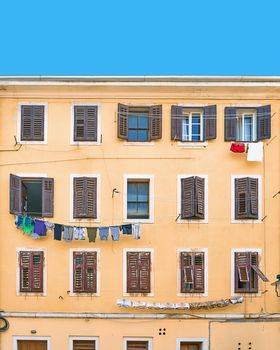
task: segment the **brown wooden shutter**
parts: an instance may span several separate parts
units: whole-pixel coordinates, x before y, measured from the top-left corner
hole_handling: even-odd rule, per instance
[[[216,139],[216,105],[211,105],[213,106],[205,106],[203,110],[203,123],[204,127],[203,128],[204,140]]]
[[[128,111],[129,109],[127,105],[119,104],[118,105],[118,138],[125,139],[127,140],[128,136]]]
[[[150,133],[150,140],[161,139],[162,135],[162,105],[154,105],[149,108],[149,113]]]
[[[195,217],[198,219],[204,219],[205,215],[205,178],[195,177]]]
[[[127,293],[150,293],[150,283],[151,261],[151,256],[150,252],[127,252]]]
[[[146,341],[127,341],[127,346],[126,350],[148,350],[148,342]]]
[[[258,108],[257,109],[257,140],[267,139],[271,138],[271,106],[269,105],[265,105],[267,106],[262,106]]]
[[[44,106],[32,105],[25,105],[21,107],[21,141],[44,141]]]
[[[265,282],[269,282],[269,280],[259,268],[258,255],[258,253],[256,252],[252,252],[251,255],[251,267],[256,273],[259,277],[260,278]]]
[[[36,252],[30,251],[20,251],[20,292],[43,292],[43,272],[44,254],[40,251]]]
[[[73,213],[74,218],[97,218],[97,178],[83,177],[75,177],[74,180],[74,199],[73,197],[74,203],[74,215]]]
[[[235,181],[235,219],[244,219],[248,218],[249,214],[249,208],[248,187],[248,179],[247,177],[245,178],[236,178]]]
[[[96,293],[97,291],[97,253],[95,252],[84,252],[84,280],[84,292],[92,293]]]
[[[52,178],[42,178],[42,216],[45,217],[53,217],[54,213],[54,179]]]
[[[15,176],[17,175],[10,174],[10,212],[11,214],[15,214],[17,215],[22,214],[22,181],[21,177]]]
[[[97,141],[97,120],[98,106],[74,106],[74,141]]]
[[[181,293],[184,293],[189,292],[193,289],[194,277],[194,268],[193,264],[192,253],[190,252],[181,252],[180,256],[181,278]]]
[[[181,219],[187,219],[192,218],[195,214],[195,177],[187,177],[189,178],[185,178],[181,179]]]
[[[194,292],[204,293],[204,253],[202,252],[197,252],[199,253],[194,253]]]
[[[84,288],[84,277],[83,272],[84,260],[83,253],[81,252],[73,252],[73,292],[83,292]]]
[[[250,199],[250,218],[254,219],[258,219],[258,179],[256,178],[248,178],[248,183],[249,191],[248,196]]]
[[[236,139],[236,108],[230,107],[226,107],[225,110],[224,132],[224,137],[225,141],[235,141]]]
[[[250,283],[249,285],[250,277],[250,253],[248,252],[236,252],[235,255],[235,292],[246,292],[250,291]],[[244,282],[247,283],[240,286],[239,285],[239,280],[240,282]]]
[[[171,140],[175,140],[182,141],[182,129],[183,111],[183,107],[179,106],[171,106]]]
[[[73,350],[94,350],[96,349],[95,342],[94,340],[73,340]]]

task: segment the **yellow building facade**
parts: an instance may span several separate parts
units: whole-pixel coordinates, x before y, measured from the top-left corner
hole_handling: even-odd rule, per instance
[[[279,217],[280,79],[275,77],[0,77],[0,184],[1,188],[0,221],[0,307],[3,320],[0,336],[0,350],[177,350],[268,349],[280,347],[280,306],[273,283],[279,271]],[[10,323],[5,329],[4,320]]]

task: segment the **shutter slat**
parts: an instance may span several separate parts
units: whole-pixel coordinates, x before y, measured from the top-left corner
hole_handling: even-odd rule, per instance
[[[250,215],[252,219],[258,219],[258,179],[256,178],[250,178],[248,179],[249,183],[248,185],[249,189],[250,207]]]
[[[154,105],[156,106],[151,106],[149,109],[149,113],[150,131],[150,140],[161,139],[162,135],[162,105]]]
[[[33,116],[32,110],[32,106],[21,106],[21,140],[32,140],[32,114]]]
[[[267,106],[262,106],[257,108],[257,138],[258,140],[267,139],[271,138],[271,106],[269,105],[265,105]]]
[[[200,253],[194,253],[194,288],[195,292],[199,292],[203,293],[204,291],[204,253],[202,252]]]
[[[150,252],[140,252],[139,255],[139,288],[140,292],[149,293],[150,291],[150,280],[151,256]]]
[[[195,214],[196,218],[200,219],[204,219],[205,217],[205,178],[195,177]]]
[[[204,127],[203,128],[204,140],[216,139],[216,105],[211,105],[213,106],[206,106],[204,107],[203,118],[203,123]]]
[[[32,287],[32,292],[43,292],[43,252],[33,252],[32,255],[32,284],[31,289]]]
[[[42,178],[42,216],[45,217],[53,217],[54,213],[54,179],[52,178]]]
[[[171,109],[171,140],[176,141],[182,141],[182,131],[183,111],[183,107],[179,106],[172,106]]]
[[[32,136],[34,140],[43,141],[44,139],[44,106],[32,106],[33,108],[33,134]]]
[[[187,177],[189,178],[185,178],[181,179],[181,219],[189,219],[194,217],[195,213],[195,178],[193,177]]]
[[[119,104],[118,105],[118,138],[125,139],[127,140],[128,136],[128,109],[129,109],[127,105]]]
[[[250,198],[248,196],[248,179],[247,177],[245,178],[237,178],[233,181],[235,181],[235,219],[244,219],[248,218],[249,214],[249,202]]]
[[[85,281],[84,286],[84,291],[87,292],[92,293],[96,293],[97,291],[97,253],[95,252],[84,252],[84,276],[85,274],[84,281]]]
[[[31,292],[31,259],[32,257],[31,252],[25,251],[21,251],[20,254],[20,292]]]
[[[92,178],[88,177],[87,179],[86,177],[86,195],[84,199],[84,200],[86,203],[86,217],[91,218],[97,218],[97,178]]]
[[[95,340],[73,340],[73,350],[95,350],[96,348],[95,344]]]
[[[17,175],[10,174],[10,212],[11,214],[15,214],[17,215],[22,214],[22,182],[21,177],[15,176]]]
[[[84,262],[84,257],[82,253],[83,252],[73,252],[73,292],[82,292],[84,289],[84,276],[83,272]]]
[[[74,106],[74,141],[84,141],[85,135],[85,125],[86,115],[86,111],[84,106]]]
[[[139,253],[137,252],[127,252],[127,293],[133,293],[138,291],[139,287],[139,282],[138,284],[139,279],[138,262],[139,257]]]
[[[225,110],[224,132],[224,137],[225,141],[232,141],[236,140],[236,108],[230,107],[226,107]]]
[[[146,341],[128,341],[127,344],[127,350],[148,350],[148,342]]]

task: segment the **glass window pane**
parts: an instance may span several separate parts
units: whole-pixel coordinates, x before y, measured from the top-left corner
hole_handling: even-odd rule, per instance
[[[138,117],[138,128],[147,129],[148,129],[149,124],[148,122],[149,118],[148,120],[148,114],[146,113],[142,113],[144,114],[139,114]]]
[[[149,196],[149,187],[148,183],[139,183],[138,186],[138,201],[146,201],[147,203]]]
[[[130,203],[127,203],[127,216],[128,218],[132,218],[137,217],[137,203],[132,202],[128,202]]]
[[[127,188],[127,197],[128,201],[135,201],[136,203],[137,199],[137,184],[135,183],[128,183]]]
[[[138,135],[137,130],[128,130],[128,141],[137,141],[138,139]]]
[[[129,114],[128,117],[128,128],[137,128],[137,116],[134,114]]]
[[[244,141],[252,141],[253,137],[253,124],[252,126],[253,118],[250,116],[245,116],[244,119]]]
[[[236,133],[236,139],[237,141],[241,141],[243,137],[242,134],[243,131],[242,126],[242,117],[239,116],[237,120],[236,126],[237,124]]]
[[[148,139],[148,131],[146,130],[138,130],[138,141],[147,141]]]
[[[138,216],[141,216],[143,218],[148,218],[149,212],[149,208],[148,203],[139,203],[138,206]]]
[[[183,120],[182,133],[182,140],[184,141],[188,141],[189,139],[189,118],[187,118]]]

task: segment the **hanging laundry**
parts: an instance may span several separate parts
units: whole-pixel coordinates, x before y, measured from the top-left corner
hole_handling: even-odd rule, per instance
[[[263,158],[263,142],[258,142],[256,143],[250,143],[249,145],[247,159],[249,161],[253,161],[262,162]]]
[[[55,224],[51,222],[46,221],[45,224],[47,230],[49,230],[53,231],[55,227]]]
[[[43,220],[39,220],[35,219],[34,222],[34,233],[38,234],[40,236],[46,236],[46,229],[45,222]]]
[[[32,239],[40,239],[40,235],[36,233],[33,232],[31,235]]]
[[[16,216],[15,224],[17,229],[19,229],[22,225],[23,221],[23,217],[21,215],[17,215],[19,216]]]
[[[63,226],[63,239],[64,241],[69,243],[70,242],[73,240],[73,231],[74,231],[73,227],[69,226]]]
[[[34,229],[34,223],[32,218],[30,217],[24,217],[23,220],[22,227],[23,233],[27,233],[30,236]]]
[[[86,230],[87,228],[87,233],[89,241],[90,242],[95,242],[97,233],[97,227],[87,227]]]
[[[81,227],[74,227],[74,239],[77,240],[85,240],[86,229]]]
[[[140,224],[135,224],[134,223],[133,228],[134,239],[138,240],[139,238],[140,240]]]
[[[54,231],[54,239],[57,240],[61,241],[62,229],[62,225],[60,224],[55,224]]]
[[[128,235],[132,234],[132,224],[126,224],[121,226],[121,230],[123,231],[123,234],[127,234]]]
[[[232,143],[230,148],[230,152],[231,151],[235,153],[244,153],[245,151],[245,144],[243,143]]]
[[[108,240],[109,231],[109,227],[99,227],[99,235],[101,240]]]
[[[119,226],[110,226],[110,229],[113,242],[114,241],[118,241],[119,239]]]

